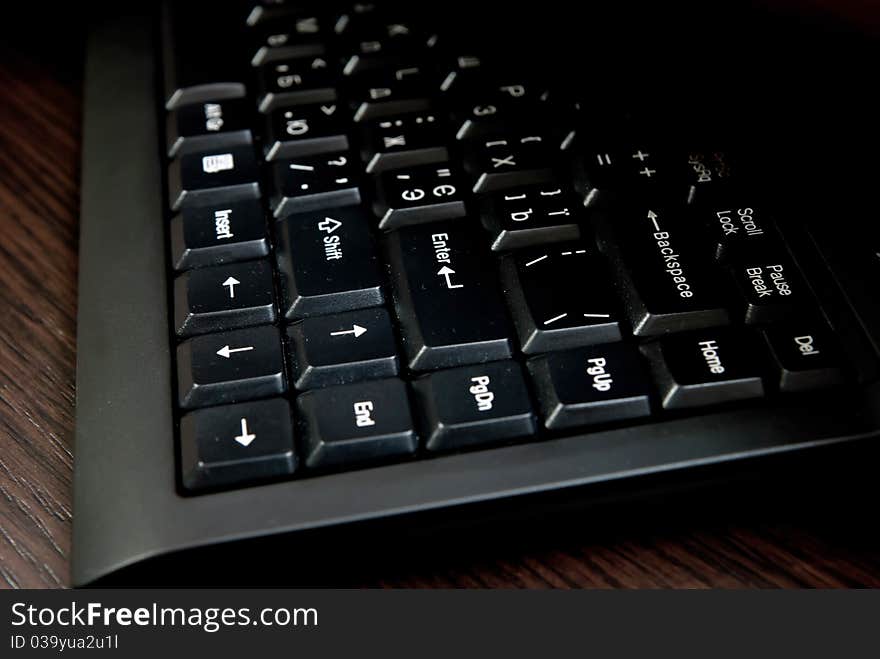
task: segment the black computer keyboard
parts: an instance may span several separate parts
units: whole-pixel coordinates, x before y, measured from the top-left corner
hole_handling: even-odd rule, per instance
[[[770,155],[731,94],[724,121],[651,92],[609,93],[579,67],[542,65],[537,50],[498,45],[490,30],[460,30],[452,13],[444,23],[410,5],[255,2],[167,4],[161,16],[124,21],[96,34],[87,83],[83,226],[83,259],[81,285],[75,580],[85,583],[145,557],[201,545],[724,463],[859,437],[876,430],[868,384],[877,378],[877,314],[858,282],[864,261],[852,245],[855,229],[838,230],[810,205],[818,196],[790,194],[778,154]]]
[[[174,41],[166,50],[172,61],[166,83],[168,193],[182,485],[188,493],[357,468],[383,461],[428,459],[440,453],[550,437],[569,431],[840,384],[847,376],[840,350],[784,238],[784,218],[775,218],[742,156],[704,144],[671,143],[639,137],[638,117],[618,116],[613,137],[587,131],[589,104],[544,81],[505,70],[501,58],[468,49],[402,13],[365,3],[335,12],[289,3],[255,5],[228,51],[230,70],[214,69],[209,50],[184,55]],[[195,37],[178,23],[176,35],[187,42]]]

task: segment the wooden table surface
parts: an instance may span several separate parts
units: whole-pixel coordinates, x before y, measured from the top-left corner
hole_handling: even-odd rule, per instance
[[[81,105],[81,45],[67,42],[49,49],[27,40],[16,46],[11,38],[0,43],[0,226],[0,496],[0,587],[65,587],[69,582],[75,374],[77,243]],[[876,531],[876,515],[838,520],[834,514],[812,515],[772,513],[680,523],[671,528],[620,529],[597,537],[582,533],[553,534],[492,552],[444,560],[437,558],[392,574],[368,575],[352,584],[366,586],[614,587],[821,587],[880,586],[880,551]]]

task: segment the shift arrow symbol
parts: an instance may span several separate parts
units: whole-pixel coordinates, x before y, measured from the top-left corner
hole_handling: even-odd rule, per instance
[[[352,330],[345,330],[335,331],[330,333],[331,336],[352,335],[356,338],[367,332],[367,329],[363,327],[353,323]]]
[[[229,296],[231,299],[235,297],[234,287],[242,282],[231,276],[224,281],[222,285],[229,288]]]
[[[464,286],[461,284],[452,284],[451,279],[451,275],[456,273],[454,270],[447,266],[443,266],[437,273],[439,276],[443,276],[445,278],[448,289],[460,288]]]
[[[253,350],[253,346],[242,347],[238,348],[232,348],[228,345],[226,345],[215,353],[228,359],[232,353],[247,351]]]

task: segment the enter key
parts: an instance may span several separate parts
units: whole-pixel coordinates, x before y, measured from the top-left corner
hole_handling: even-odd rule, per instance
[[[485,362],[511,357],[511,328],[495,270],[495,264],[479,226],[466,219],[406,228],[392,233],[388,239],[388,250],[393,272],[392,287],[396,311],[401,324],[407,358],[410,369],[420,371]]]

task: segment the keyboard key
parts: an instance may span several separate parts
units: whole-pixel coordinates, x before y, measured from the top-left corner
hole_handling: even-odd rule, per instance
[[[271,62],[261,67],[258,74],[260,93],[259,108],[260,112],[268,112],[280,106],[287,105],[329,102],[336,99],[335,87],[340,73],[330,58],[321,53],[312,53],[310,46],[308,52],[292,53],[290,58]]]
[[[278,161],[272,167],[274,193],[271,203],[275,217],[280,218],[293,213],[301,213],[318,209],[359,204],[361,199],[358,183],[358,172],[357,161],[353,160],[349,151]]]
[[[744,319],[747,324],[755,324],[783,320],[808,308],[808,294],[805,283],[782,243],[777,243],[776,248],[763,254],[744,259],[734,266],[734,276],[745,303]]]
[[[275,28],[258,35],[256,42],[257,47],[250,61],[252,67],[259,67],[279,61],[299,61],[306,60],[305,65],[300,69],[312,72],[318,71],[330,65],[326,62],[312,67],[313,61],[324,57],[326,53],[325,48],[315,36],[315,32],[299,33],[298,28],[320,28],[317,24],[320,18],[312,16],[292,24],[293,30],[279,31],[282,25],[266,26]],[[286,22],[285,28],[292,25]]]
[[[294,386],[300,390],[396,376],[399,370],[396,342],[389,315],[384,309],[376,308],[308,318],[289,327],[287,332]]]
[[[502,279],[523,352],[529,354],[618,341],[622,339],[613,284],[604,260],[593,246],[582,243],[568,243],[520,252],[502,260]]]
[[[646,198],[658,203],[686,204],[690,198],[685,171],[676,168],[668,152],[643,144],[628,147],[591,148],[580,158],[575,160],[575,186],[583,196],[585,205],[589,207],[613,202],[624,196]]]
[[[249,27],[261,29],[267,32],[273,32],[271,24],[292,25],[290,39],[295,40],[304,36],[322,32],[324,28],[324,21],[311,12],[308,3],[292,2],[273,0],[262,0],[255,3],[255,5],[247,16],[246,22]]]
[[[740,165],[729,151],[723,150],[707,150],[695,149],[676,155],[676,159],[686,160],[684,167],[687,186],[688,203],[693,203],[716,200],[720,197],[729,196],[737,183],[741,186],[748,182],[744,176]]]
[[[349,84],[347,93],[355,110],[353,119],[357,122],[369,122],[385,117],[409,113],[429,111],[431,107],[429,96],[436,87],[436,83],[422,66],[414,63],[397,65],[388,70],[361,77]]]
[[[486,136],[523,125],[527,120],[532,122],[544,107],[539,98],[542,90],[537,86],[519,79],[505,79],[504,82],[492,84],[473,82],[468,85],[453,84],[448,91],[458,100],[453,102],[456,107],[452,115],[458,124],[455,135],[457,140],[467,140]]]
[[[266,228],[266,217],[260,200],[251,198],[220,204],[184,207],[172,220],[170,233],[173,268],[180,270],[252,259],[268,255],[269,249]]]
[[[512,355],[511,330],[488,249],[483,248],[480,228],[468,219],[399,229],[388,236],[389,257],[392,264],[392,282],[396,312],[402,326],[403,338],[410,369],[427,370],[504,359]]]
[[[545,426],[550,430],[597,424],[650,416],[650,385],[637,351],[632,346],[616,343],[552,353],[531,359],[526,363],[534,383]]]
[[[342,105],[335,102],[328,102],[311,105],[303,105],[280,108],[270,113],[266,141],[265,158],[270,161],[347,150],[349,146],[347,131],[350,119]]]
[[[260,197],[259,170],[252,145],[245,144],[212,150],[184,153],[170,163],[168,173],[169,202],[172,210],[178,210],[185,204],[223,203],[228,201],[250,197]]]
[[[441,74],[439,77],[441,81],[440,90],[448,96],[456,97],[459,90],[473,89],[478,86],[481,80],[485,78],[485,72],[482,59],[478,56],[466,53],[462,53],[455,56],[442,58],[437,67]]]
[[[365,135],[363,153],[364,159],[367,163],[366,169],[367,173],[376,173],[400,167],[445,162],[449,156],[446,146],[445,124],[436,113],[428,111],[388,117],[368,123],[364,128]]]
[[[440,371],[423,376],[414,381],[413,386],[423,414],[426,448],[433,451],[458,449],[534,435],[536,423],[521,367],[514,361],[501,361]]]
[[[182,483],[185,489],[193,491],[260,482],[291,475],[295,472],[297,464],[289,405],[285,399],[273,399],[233,405],[216,407],[187,413],[181,418],[180,427]]]
[[[834,386],[844,382],[844,374],[839,347],[826,325],[818,321],[810,320],[802,322],[793,322],[771,327],[763,331],[763,336],[767,344],[776,369],[776,382],[781,391],[792,392]]]
[[[510,250],[537,244],[576,240],[581,237],[581,215],[578,209],[580,203],[555,183],[539,185],[507,190],[490,195],[483,203],[481,217],[484,225],[492,237],[492,249],[496,251]]]
[[[704,225],[714,248],[714,257],[720,261],[728,262],[741,260],[770,249],[778,238],[774,223],[766,210],[759,205],[745,205],[737,202],[729,203],[719,201],[715,203],[700,205],[694,209],[696,220]]]
[[[282,308],[286,318],[295,319],[320,314],[340,312],[381,305],[384,301],[378,260],[370,230],[373,219],[366,210],[357,205],[320,212],[292,215],[276,223],[278,237],[276,247],[283,297]]]
[[[175,327],[178,336],[183,336],[274,322],[277,316],[274,302],[272,270],[267,260],[259,260],[244,263],[203,268],[182,274],[174,282],[174,305]]]
[[[554,178],[554,172],[550,165],[552,158],[544,137],[539,134],[525,134],[513,137],[492,137],[479,140],[472,144],[468,155],[465,159],[465,168],[474,179],[473,192],[477,193],[488,192],[505,188],[550,181]]]
[[[619,212],[612,217],[615,241],[603,241],[606,251],[617,260],[618,273],[623,283],[628,314],[636,336],[652,336],[665,333],[729,324],[729,315],[724,303],[725,295],[719,283],[719,273],[713,270],[708,260],[700,258],[705,252],[695,240],[695,229],[686,225],[670,212],[642,208]]]
[[[177,351],[177,374],[179,405],[183,408],[190,408],[229,403],[281,394],[287,391],[280,333],[273,325],[258,327],[196,337],[181,344]]]
[[[752,335],[741,330],[723,329],[712,329],[668,337],[642,346],[643,351],[652,363],[652,369],[659,388],[663,407],[669,409],[697,407],[764,396],[764,389],[761,376],[761,348]]]
[[[411,416],[406,384],[398,379],[387,379],[309,391],[296,398],[306,465],[311,468],[331,467],[412,455],[418,447],[418,439]]]
[[[179,154],[199,151],[223,149],[228,147],[253,143],[250,128],[249,106],[244,99],[219,99],[181,106],[168,113],[166,126],[167,154],[171,159]]]
[[[189,104],[243,97],[247,94],[244,82],[246,78],[246,56],[234,45],[244,42],[244,26],[233,11],[219,17],[213,3],[203,0],[198,2],[190,2],[168,5],[163,22],[163,46],[162,59],[164,64],[165,100],[166,109],[171,110]],[[211,29],[204,29],[207,21]]]
[[[403,226],[457,218],[465,215],[466,209],[464,200],[465,186],[459,173],[447,164],[425,165],[406,168],[384,173],[379,178],[377,198],[373,208],[379,219],[379,229],[388,230]]]

